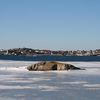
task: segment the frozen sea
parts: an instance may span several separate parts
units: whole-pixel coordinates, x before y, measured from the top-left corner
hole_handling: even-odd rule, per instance
[[[23,61],[14,61],[0,60],[0,100],[100,100],[100,62],[65,62],[67,63],[75,65],[77,67],[85,68],[87,70],[83,70],[65,71],[44,71],[46,72],[40,71],[28,71],[26,68],[27,66],[37,62]]]

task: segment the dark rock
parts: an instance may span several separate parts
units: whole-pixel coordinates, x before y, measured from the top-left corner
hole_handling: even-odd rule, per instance
[[[43,71],[56,70],[82,70],[82,69],[74,66],[74,65],[62,63],[54,61],[43,61],[45,62],[40,62],[29,66],[26,68],[30,71]]]

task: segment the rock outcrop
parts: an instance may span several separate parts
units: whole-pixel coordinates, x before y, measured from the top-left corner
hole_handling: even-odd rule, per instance
[[[82,70],[82,69],[74,66],[74,65],[62,63],[54,61],[43,61],[45,62],[40,62],[29,66],[26,68],[30,71],[43,71],[56,70]]]

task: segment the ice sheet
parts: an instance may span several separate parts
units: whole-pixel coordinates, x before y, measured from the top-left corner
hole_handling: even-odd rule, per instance
[[[51,100],[52,97],[52,100],[99,100],[100,98],[100,62],[63,62],[75,65],[77,67],[85,68],[87,70],[75,70],[69,71],[71,70],[65,71],[29,71],[25,68],[28,66],[34,63],[38,63],[36,62],[18,61],[2,61],[4,60],[0,61],[0,100],[33,100],[34,97],[34,100]]]

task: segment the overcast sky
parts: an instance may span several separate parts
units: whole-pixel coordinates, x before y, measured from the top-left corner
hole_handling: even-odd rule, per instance
[[[0,49],[16,48],[21,47],[25,47],[37,49],[43,49],[60,50],[64,50],[91,49],[96,49],[100,48],[100,0],[0,0]]]

